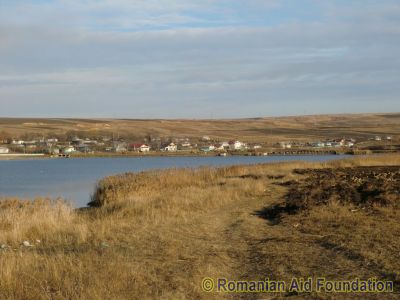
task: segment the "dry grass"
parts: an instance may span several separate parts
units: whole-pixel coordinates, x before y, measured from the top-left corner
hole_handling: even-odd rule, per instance
[[[324,163],[299,162],[222,168],[176,169],[119,175],[106,178],[100,182],[93,198],[93,208],[75,211],[65,203],[38,199],[33,202],[22,202],[18,200],[3,200],[0,205],[0,244],[5,244],[0,251],[0,299],[160,299],[211,298],[200,287],[202,277],[218,277],[255,279],[266,277],[287,279],[293,276],[324,275],[341,279],[356,275],[381,277],[398,279],[400,268],[398,234],[400,227],[400,211],[378,206],[372,213],[361,210],[354,213],[345,205],[334,202],[283,218],[280,224],[272,226],[257,214],[260,209],[283,201],[288,188],[277,183],[301,179],[305,176],[294,173],[294,168],[332,168],[365,165],[400,165],[400,155],[376,156]],[[29,241],[33,246],[22,246],[23,241]],[[309,295],[323,298],[327,295]],[[219,298],[226,295],[212,295]]]

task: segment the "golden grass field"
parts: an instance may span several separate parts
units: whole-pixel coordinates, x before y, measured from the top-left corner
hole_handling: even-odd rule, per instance
[[[400,129],[400,112],[390,114],[356,114],[334,115],[321,115],[240,119],[212,120],[142,120],[116,119],[40,119],[0,118],[0,133],[5,132],[15,136],[31,133],[42,135],[54,134],[63,134],[68,131],[78,131],[90,134],[123,135],[129,134],[135,136],[139,139],[149,135],[159,137],[181,137],[198,138],[207,135],[214,139],[226,140],[238,138],[248,142],[274,142],[284,140],[306,140],[322,138],[340,138],[344,136],[365,139],[378,135],[387,135],[398,136]]]
[[[75,210],[63,202],[37,199],[31,203],[9,198],[0,202],[0,284],[0,299],[208,299],[233,298],[228,294],[209,294],[201,290],[201,282],[204,277],[253,280],[266,278],[288,280],[295,276],[324,276],[334,279],[344,279],[376,277],[395,281],[395,292],[388,294],[300,294],[234,295],[238,297],[253,299],[365,299],[398,299],[400,295],[400,211],[397,179],[400,166],[400,155],[358,157],[324,163],[297,162],[228,167],[224,168],[175,169],[118,175],[105,178],[100,182],[93,196],[92,208]],[[372,173],[392,186],[378,197],[386,197],[387,202],[369,202],[361,203],[346,201],[336,195],[319,204],[314,196],[321,192],[317,185],[296,213],[285,213],[290,189],[294,187],[300,189],[307,184],[307,176],[302,169],[341,171],[354,169],[360,166],[394,166],[387,172]],[[282,208],[279,215],[271,215],[271,209]],[[350,178],[349,182],[359,183],[358,175]],[[31,246],[21,245],[28,240]]]

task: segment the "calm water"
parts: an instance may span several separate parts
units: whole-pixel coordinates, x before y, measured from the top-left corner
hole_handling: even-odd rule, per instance
[[[217,157],[146,157],[112,158],[58,159],[0,161],[0,197],[7,196],[16,196],[22,198],[33,198],[37,196],[60,197],[72,201],[76,207],[86,206],[96,182],[105,176],[127,172],[138,172],[143,170],[179,167],[220,166],[243,164],[270,163],[270,162],[299,160],[310,161],[325,161],[342,158],[343,156],[263,156],[255,157],[239,156]]]

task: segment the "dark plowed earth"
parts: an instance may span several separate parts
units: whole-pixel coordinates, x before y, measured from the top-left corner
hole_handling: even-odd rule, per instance
[[[280,184],[290,187],[284,203],[271,207],[264,212],[266,216],[271,219],[275,219],[283,213],[287,213],[292,214],[316,205],[325,205],[332,201],[337,201],[343,204],[350,204],[362,208],[370,208],[375,205],[382,206],[390,206],[396,208],[400,208],[400,167],[396,166],[378,166],[374,167],[358,167],[330,169],[296,169],[294,173],[307,176],[302,180],[296,181],[292,180]]]

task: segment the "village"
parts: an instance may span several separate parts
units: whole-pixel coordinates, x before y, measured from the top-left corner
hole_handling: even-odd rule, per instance
[[[358,140],[354,138],[331,138],[323,140],[297,141],[283,141],[267,143],[248,142],[237,139],[222,140],[208,136],[204,136],[196,138],[179,138],[147,137],[139,141],[133,141],[126,137],[103,136],[87,137],[78,135],[68,138],[59,138],[51,136],[34,139],[8,138],[0,139],[0,155],[23,154],[31,154],[67,157],[74,155],[107,154],[111,155],[136,154],[144,155],[149,154],[204,154],[224,156],[229,155],[262,155],[285,154],[342,154],[347,153],[352,154],[356,151],[397,151],[398,147],[391,136],[372,136],[368,139]]]

